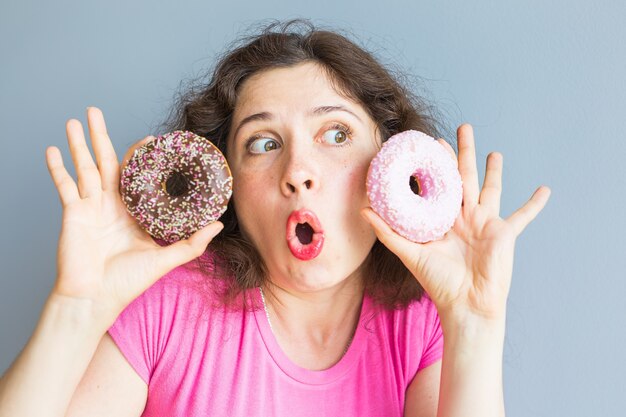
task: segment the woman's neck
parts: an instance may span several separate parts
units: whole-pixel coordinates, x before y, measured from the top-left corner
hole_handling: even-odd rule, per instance
[[[360,315],[363,292],[362,280],[355,275],[348,278],[335,287],[319,291],[302,293],[281,287],[269,282],[263,289],[266,310],[273,333],[285,354],[295,363],[304,368],[314,370],[326,369],[340,360],[352,340]]]

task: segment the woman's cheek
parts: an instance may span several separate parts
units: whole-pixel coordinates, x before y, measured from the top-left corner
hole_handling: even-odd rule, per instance
[[[255,202],[254,197],[267,193],[268,189],[273,182],[273,174],[257,166],[257,164],[248,163],[238,169],[233,171],[233,196],[236,200],[235,201],[239,200],[241,205],[244,201],[249,202]]]
[[[367,170],[369,165],[364,166],[360,166],[357,168],[352,168],[347,176],[349,178],[349,182],[348,187],[350,191],[350,195],[358,201],[362,202],[367,201],[366,184],[366,180]],[[362,207],[358,207],[359,209]]]
[[[264,199],[267,198],[267,187],[269,182],[260,175],[256,175],[250,170],[239,170],[233,173],[233,201],[237,214],[241,229],[247,235],[250,231],[251,227],[265,217],[270,209],[264,203]]]

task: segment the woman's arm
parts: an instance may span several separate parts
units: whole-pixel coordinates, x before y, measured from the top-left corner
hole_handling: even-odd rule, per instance
[[[75,390],[87,368],[102,337],[118,316],[131,302],[170,270],[201,255],[211,240],[224,226],[217,221],[194,233],[190,238],[162,247],[147,234],[127,212],[119,191],[121,168],[107,131],[102,111],[90,107],[87,112],[90,133],[97,163],[92,158],[81,123],[70,119],[66,124],[69,147],[77,174],[77,183],[67,172],[59,149],[51,146],[45,151],[49,171],[58,192],[63,208],[63,218],[57,254],[57,278],[53,289],[43,309],[40,320],[26,347],[0,382],[0,417],[29,416],[63,416]],[[123,162],[127,161],[133,150],[151,138],[147,137],[130,148]]]
[[[461,125],[457,131],[459,152],[458,167],[463,183],[463,204],[453,227],[442,239],[422,244],[409,241],[396,233],[370,208],[361,212],[373,227],[379,239],[398,256],[433,300],[440,317],[444,338],[444,344],[438,417],[462,416],[499,417],[504,415],[502,381],[502,362],[506,304],[512,277],[515,240],[537,215],[549,200],[550,190],[547,186],[538,188],[529,200],[506,219],[500,217],[503,157],[497,152],[488,154],[483,189],[479,190],[473,130],[470,125]],[[454,151],[444,140],[439,141],[455,157]]]
[[[69,302],[59,297],[51,296],[45,304],[39,321],[33,334],[24,349],[0,381],[0,417],[27,416],[64,416],[72,396],[94,353],[105,330],[98,326],[89,319],[91,306],[89,300],[82,303],[73,300]]]
[[[446,326],[442,317],[442,326],[444,337],[444,351],[442,361],[441,381],[437,417],[468,416],[505,416],[503,387],[502,380],[502,368],[505,326],[504,320],[491,323],[479,321],[468,321],[451,326]]]
[[[46,304],[39,323],[29,343],[0,382],[0,416],[92,416],[138,417],[143,412],[147,398],[147,385],[131,366],[107,333],[102,336],[94,350],[94,341],[102,331],[97,331],[97,323],[87,323],[83,306],[72,306],[52,297]]]
[[[442,365],[442,359],[418,371],[414,378],[407,389],[405,396],[405,407],[404,416],[409,417],[435,417],[437,413],[440,389],[440,384]]]
[[[502,366],[504,335],[505,331],[504,323],[488,323],[475,321],[451,326],[442,325],[444,336],[444,349],[442,361],[437,362],[418,372],[406,392],[405,416],[410,417],[484,416],[505,416],[502,379]]]

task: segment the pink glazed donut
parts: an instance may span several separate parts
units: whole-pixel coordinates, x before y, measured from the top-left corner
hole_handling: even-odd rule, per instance
[[[366,181],[367,193],[372,209],[397,233],[414,242],[423,243],[439,239],[452,227],[460,211],[462,199],[462,181],[454,160],[446,149],[433,138],[419,131],[409,130],[397,134],[389,138],[371,162]]]

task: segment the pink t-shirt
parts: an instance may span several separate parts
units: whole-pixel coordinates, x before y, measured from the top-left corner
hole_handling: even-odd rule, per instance
[[[132,366],[148,386],[148,397],[143,416],[247,416],[403,416],[406,389],[418,371],[440,359],[443,352],[443,336],[436,308],[427,295],[404,310],[377,309],[368,295],[364,297],[358,326],[353,341],[344,357],[331,368],[321,371],[312,371],[297,366],[284,354],[273,335],[263,309],[240,311],[211,305],[210,293],[201,289],[212,279],[191,268],[187,264],[172,270],[136,299],[121,314],[108,332]],[[252,289],[245,294],[261,305],[259,289]]]

